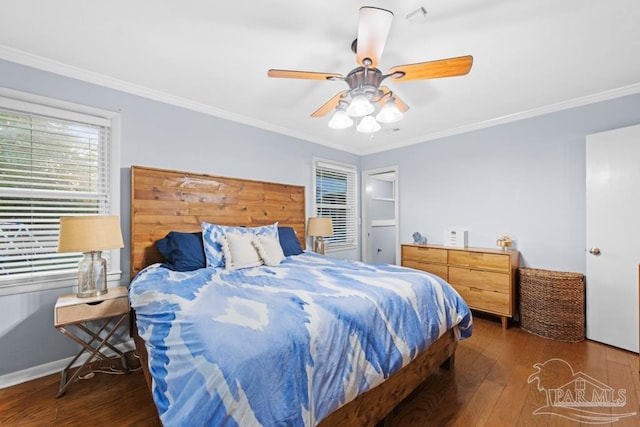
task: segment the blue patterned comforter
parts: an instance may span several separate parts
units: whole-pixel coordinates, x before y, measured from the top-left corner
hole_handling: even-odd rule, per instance
[[[408,363],[455,324],[461,338],[470,337],[472,328],[471,314],[466,304],[448,284],[438,277],[404,267],[368,264],[330,258],[306,252],[300,255],[289,257],[278,266],[267,266],[231,271],[220,268],[205,268],[191,272],[175,272],[158,265],[148,267],[137,275],[130,285],[130,302],[136,312],[139,335],[146,341],[153,384],[153,397],[165,426],[193,426],[220,425],[237,426],[271,425],[313,426],[339,407],[378,384]]]

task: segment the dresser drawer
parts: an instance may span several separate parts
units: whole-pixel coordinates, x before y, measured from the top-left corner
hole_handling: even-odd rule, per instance
[[[466,268],[454,267],[449,267],[448,276],[448,280],[451,284],[464,286],[486,290],[500,293],[509,294],[511,289],[511,283],[509,274],[497,272],[476,270]]]
[[[509,271],[510,269],[510,256],[507,254],[498,254],[477,252],[452,250],[449,253],[448,263],[451,265],[465,266],[473,268],[489,269]]]
[[[441,264],[424,263],[417,261],[403,259],[402,264],[403,266],[420,270],[428,272],[436,275],[440,277],[445,280],[448,280],[448,269],[447,265]]]
[[[438,245],[419,245],[403,244],[401,250],[403,266],[421,270],[432,273],[442,278],[452,285],[466,301],[471,308],[501,317],[503,329],[508,328],[508,319],[515,315],[515,273],[519,263],[519,252],[515,251],[505,252],[493,249],[475,248],[451,248]]]
[[[445,249],[421,246],[402,246],[402,260],[409,259],[416,261],[422,261],[445,264],[447,263],[447,250]]]
[[[501,315],[512,316],[510,308],[511,307],[509,294],[500,293],[472,287],[457,285],[452,285],[456,290],[472,309],[477,309],[484,312],[488,312]]]

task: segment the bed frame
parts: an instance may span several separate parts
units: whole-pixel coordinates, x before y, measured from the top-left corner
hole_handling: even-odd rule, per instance
[[[170,231],[194,232],[200,230],[202,221],[224,225],[257,226],[271,224],[277,221],[279,225],[293,227],[303,248],[305,248],[305,187],[289,185],[136,166],[131,166],[131,278],[146,266],[163,260],[155,246],[155,241],[162,238]],[[453,330],[449,330],[411,363],[390,377],[383,383],[346,404],[320,422],[320,426],[371,426],[381,421],[389,413],[433,372],[441,366],[452,368],[457,344]],[[132,310],[132,333],[150,391],[152,384],[145,345],[135,326],[135,314]]]

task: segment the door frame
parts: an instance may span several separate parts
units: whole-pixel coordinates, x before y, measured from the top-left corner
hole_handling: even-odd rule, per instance
[[[361,257],[364,262],[371,262],[371,251],[372,237],[369,232],[371,226],[371,202],[370,191],[368,188],[369,178],[374,175],[379,175],[392,172],[395,176],[394,183],[394,193],[395,198],[394,211],[395,241],[395,261],[396,265],[400,265],[400,241],[399,218],[399,166],[390,166],[362,171],[361,176],[361,190],[362,198],[361,202],[362,210],[362,222],[361,226],[362,238],[362,244]]]

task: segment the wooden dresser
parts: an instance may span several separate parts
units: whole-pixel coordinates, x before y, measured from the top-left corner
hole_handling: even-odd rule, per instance
[[[519,251],[507,251],[479,248],[453,248],[436,245],[402,245],[402,265],[436,274],[451,284],[468,304],[470,308],[501,317],[503,329],[508,327],[508,318],[514,317],[516,304],[516,272],[519,265]]]

